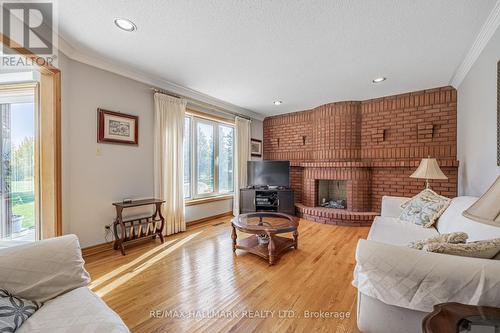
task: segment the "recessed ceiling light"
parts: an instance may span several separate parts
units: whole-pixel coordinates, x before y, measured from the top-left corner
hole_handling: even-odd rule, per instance
[[[115,18],[114,21],[115,25],[119,28],[125,31],[130,32],[135,31],[137,28],[137,26],[131,21],[127,19],[123,18]]]
[[[384,81],[388,78],[384,77],[380,77],[373,79],[372,82],[375,83],[379,83]]]
[[[283,104],[283,101],[277,100],[278,101],[274,101],[273,104],[275,105],[279,105]]]

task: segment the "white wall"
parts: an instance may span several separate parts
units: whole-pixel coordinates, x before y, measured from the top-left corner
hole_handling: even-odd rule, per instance
[[[153,98],[150,86],[67,58],[64,54],[60,53],[59,65],[62,72],[62,134],[63,232],[77,234],[83,247],[104,243],[105,225],[112,223],[116,212],[111,202],[120,201],[124,198],[144,198],[153,196]],[[139,115],[139,146],[103,144],[96,143],[96,126],[97,108]],[[200,205],[186,207],[186,220],[191,221],[232,211],[232,199]],[[253,120],[252,137],[262,138],[262,121]],[[130,210],[131,215],[140,215],[147,209]]]
[[[252,139],[256,139],[263,140],[263,122],[261,121],[256,120],[252,120],[251,125],[251,137]],[[251,159],[254,160],[262,160],[262,157],[253,157],[252,155]]]
[[[113,222],[115,212],[111,202],[120,201],[124,198],[138,198],[153,197],[153,106],[152,93],[149,86],[81,63],[66,59],[66,64],[60,64],[62,71],[62,135],[63,219],[64,230],[78,235],[82,246],[88,246],[104,242],[104,226]],[[139,115],[139,146],[105,144],[96,143],[96,128],[97,108]]]
[[[500,28],[496,32],[471,69],[464,80],[458,88],[458,118],[457,131],[458,158],[460,162],[459,173],[459,195],[473,195],[478,196],[484,193],[500,173],[500,168],[497,163],[497,63],[500,59]]]
[[[226,200],[217,201],[199,205],[187,206],[185,209],[186,221],[189,222],[199,220],[204,218],[221,214],[226,214],[224,213],[232,212],[233,206],[233,199],[228,199]]]

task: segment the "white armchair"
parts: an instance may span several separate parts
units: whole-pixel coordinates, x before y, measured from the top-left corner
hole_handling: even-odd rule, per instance
[[[49,332],[53,333],[72,332],[94,332],[99,333],[130,332],[118,315],[111,310],[100,298],[87,288],[90,278],[85,270],[78,239],[74,234],[65,236],[17,246],[0,249],[0,287],[19,297],[44,303],[42,307],[31,316],[16,332],[22,333],[31,332]]]

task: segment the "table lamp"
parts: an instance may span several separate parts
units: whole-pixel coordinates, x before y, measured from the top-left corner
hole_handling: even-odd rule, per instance
[[[426,179],[426,188],[430,190],[430,185],[429,180],[434,179],[438,179],[443,180],[448,179],[446,175],[440,169],[436,159],[429,156],[428,158],[423,158],[415,172],[409,177],[413,178]]]

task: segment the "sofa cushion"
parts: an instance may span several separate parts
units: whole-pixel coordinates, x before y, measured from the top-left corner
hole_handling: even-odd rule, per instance
[[[0,287],[7,290],[17,296],[34,301],[43,302],[76,288],[88,285],[90,278],[83,266],[84,264],[78,239],[74,234],[35,242],[29,244],[0,249]]]
[[[469,234],[469,241],[485,240],[495,238],[500,238],[500,227],[485,224],[474,221],[463,216],[462,212],[471,206],[478,198],[476,197],[463,196],[452,199],[450,206],[446,210],[439,219],[435,226],[440,233],[448,233],[460,231]]]
[[[391,217],[398,218],[401,214],[403,210],[403,209],[400,207],[412,198],[405,197],[385,196],[382,197],[381,208],[381,216],[384,217]]]
[[[401,205],[403,210],[400,216],[401,220],[409,222],[426,227],[431,227],[445,210],[448,206],[451,200],[448,198],[441,196],[430,189],[425,189],[410,200]]]
[[[17,332],[22,333],[30,332],[35,333],[49,332],[54,333],[71,333],[75,332],[98,333],[108,333],[129,332],[129,330],[117,314],[112,311],[101,299],[86,287],[81,287],[62,295],[47,302],[25,322]]]
[[[368,240],[372,240],[389,244],[406,246],[410,242],[428,238],[439,235],[437,231],[434,227],[429,228],[425,228],[421,226],[399,220],[398,218],[382,217],[379,216],[375,218],[369,231]]]

